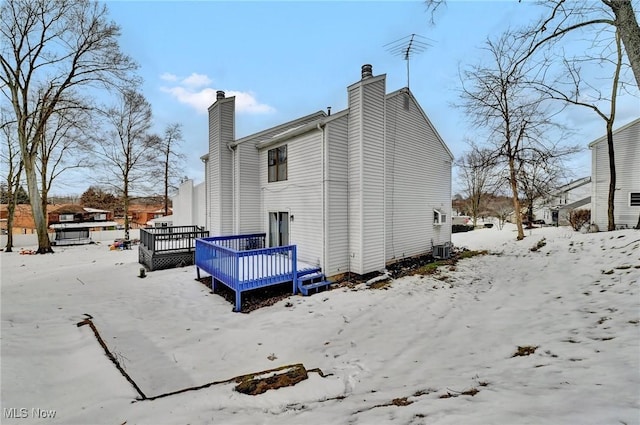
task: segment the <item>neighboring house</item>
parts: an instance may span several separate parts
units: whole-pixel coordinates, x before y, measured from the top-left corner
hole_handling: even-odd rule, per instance
[[[223,91],[217,91],[217,100],[209,109],[209,152],[204,157],[206,173],[206,225],[212,236],[265,233],[267,247],[297,244],[297,259],[319,267],[329,276],[350,272],[364,274],[383,270],[388,263],[433,251],[433,247],[449,243],[451,235],[451,180],[452,154],[408,88],[386,93],[386,75],[373,76],[370,64],[362,68],[362,79],[348,87],[348,108],[333,115],[320,111],[240,139],[235,138],[235,97],[226,97]]]
[[[163,216],[155,218],[150,220],[146,223],[147,227],[167,227],[176,226],[178,225],[174,223],[173,219],[173,215],[169,215],[167,216]]]
[[[47,221],[48,225],[57,224],[87,222],[101,222],[95,227],[99,228],[116,226],[115,223],[104,226],[103,222],[108,222],[113,220],[113,212],[111,211],[89,208],[84,208],[78,205],[72,204],[64,205],[47,205]],[[35,226],[30,205],[26,204],[20,204],[16,206],[14,215],[13,230],[13,234],[36,234]],[[6,230],[6,222],[8,213],[6,203],[0,206],[0,221],[3,230]]]
[[[572,210],[577,209],[590,209],[591,195],[591,176],[587,176],[573,181],[556,189],[546,201],[539,204],[534,208],[534,218],[544,220],[546,224],[556,224],[554,220],[554,215],[559,225],[569,225],[569,215]]]
[[[142,205],[134,204],[129,206],[130,227],[134,229],[137,228],[144,228],[150,220],[160,218],[165,216],[164,207],[159,205]],[[173,212],[169,207],[169,215]]]
[[[616,170],[616,182],[614,204],[614,219],[617,227],[634,227],[638,222],[640,211],[640,118],[639,118],[613,131],[614,154]],[[606,230],[608,226],[608,198],[610,178],[608,149],[606,135],[589,144],[592,154],[592,177],[591,214],[591,221],[598,226],[600,230]]]
[[[75,204],[66,204],[64,205],[55,205],[48,207],[47,215],[48,215],[48,224],[78,222],[104,222],[113,220],[113,212],[111,211],[86,207]]]
[[[172,198],[173,212],[173,226],[185,226],[194,225],[202,227],[206,227],[206,184],[203,182],[194,186],[193,180],[189,179],[180,184],[178,191]]]
[[[36,234],[35,223],[33,218],[30,204],[19,204],[15,207],[12,231],[13,234]],[[0,228],[2,231],[2,235],[8,233],[9,229],[7,229],[8,212],[8,208],[7,204],[0,204]]]
[[[53,206],[48,212],[48,219],[49,227],[55,231],[55,240],[52,242],[56,245],[71,245],[91,243],[90,230],[108,230],[113,229],[118,225],[113,219],[113,213],[110,211],[84,207],[74,204],[66,204],[68,205]]]

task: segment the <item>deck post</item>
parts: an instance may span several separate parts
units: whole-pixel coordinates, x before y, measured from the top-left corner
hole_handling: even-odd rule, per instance
[[[235,291],[235,312],[240,312],[241,310],[241,292],[239,289]]]
[[[297,295],[297,249],[296,251],[297,246],[296,245],[292,245],[292,265],[293,271],[292,269],[293,277],[293,295]]]
[[[240,285],[241,285],[239,272],[240,262],[240,256],[238,252],[235,252],[234,255],[235,260],[234,263],[234,274],[233,278],[234,282],[236,299],[236,312],[241,312],[241,290]]]

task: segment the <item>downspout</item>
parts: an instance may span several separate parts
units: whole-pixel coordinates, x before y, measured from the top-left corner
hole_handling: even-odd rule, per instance
[[[205,169],[205,178],[204,182],[205,186],[205,200],[204,204],[205,212],[205,220],[204,227],[206,230],[210,230],[210,201],[211,195],[209,192],[209,162],[208,158],[204,160],[204,157],[200,157],[201,161],[204,163]]]
[[[326,226],[326,168],[325,170],[326,162],[326,142],[325,123],[317,123],[317,129],[322,132],[322,143],[321,147],[322,151],[322,161],[321,165],[322,171],[322,195],[321,199],[322,219],[322,250],[321,267],[326,273],[326,260],[327,256],[326,254],[327,244],[326,240],[328,234]]]

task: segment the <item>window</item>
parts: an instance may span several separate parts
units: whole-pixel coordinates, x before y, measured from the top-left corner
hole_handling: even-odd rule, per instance
[[[438,210],[434,210],[434,225],[441,225],[446,223],[446,214],[443,212]]]
[[[60,222],[69,222],[74,221],[74,215],[72,214],[60,214],[59,219]]]
[[[272,149],[268,151],[268,182],[272,182],[283,181],[287,180],[287,145],[285,145],[280,147]]]
[[[629,205],[632,206],[640,206],[640,192],[631,192],[629,196]]]

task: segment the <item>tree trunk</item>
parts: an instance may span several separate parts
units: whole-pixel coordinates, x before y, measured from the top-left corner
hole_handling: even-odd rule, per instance
[[[47,224],[46,209],[43,211],[42,201],[38,187],[35,166],[35,162],[33,157],[23,155],[23,161],[32,213],[36,229],[38,242],[37,254],[53,253],[48,233]]]
[[[124,197],[124,222],[125,236],[125,240],[129,240],[130,234],[130,224],[128,215],[129,209],[129,202],[128,189],[129,188],[125,187],[124,194],[123,199]]]
[[[9,200],[14,199],[8,203],[7,208],[7,242],[5,248],[5,252],[12,252],[13,242],[13,225],[15,213],[15,202],[16,196],[13,195],[13,193],[8,193]]]
[[[514,160],[513,158],[509,158],[510,183],[513,195],[513,199],[514,213],[518,232],[517,239],[520,240],[524,239],[524,232],[522,222],[521,208],[518,191],[516,173]]]
[[[631,0],[612,0],[605,3],[611,8],[615,15],[616,19],[616,26],[620,35],[629,59],[638,87],[640,87],[640,29],[632,5]]]
[[[612,121],[607,121],[607,140],[609,161],[610,179],[608,198],[608,231],[615,230],[614,205],[616,182],[616,170],[614,152],[613,138]]]
[[[165,157],[164,170],[164,212],[165,216],[168,216],[168,206],[169,202],[168,200],[169,178],[169,166],[170,144],[168,144]]]

